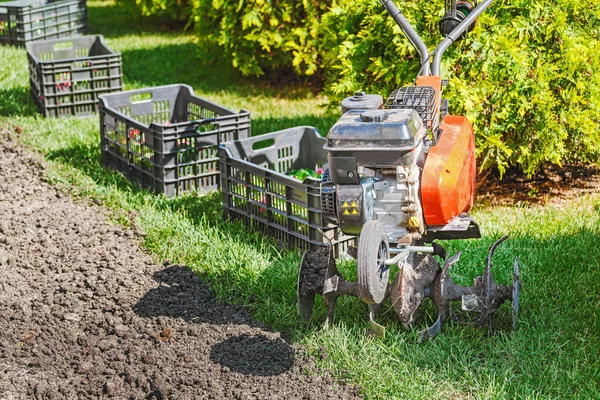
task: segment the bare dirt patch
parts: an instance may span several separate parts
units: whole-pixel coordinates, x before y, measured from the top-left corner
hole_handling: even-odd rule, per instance
[[[479,177],[477,183],[477,203],[485,203],[493,205],[546,204],[556,204],[560,205],[583,195],[600,192],[600,165],[586,165],[566,164],[561,167],[551,166],[546,167],[533,177],[529,178],[518,172],[509,171],[501,181],[498,174],[493,172]]]
[[[203,283],[186,266],[158,265],[136,245],[134,233],[109,223],[102,208],[77,204],[41,180],[42,163],[0,131],[0,399],[68,399],[109,398],[132,399],[327,399],[358,398],[356,389],[334,385],[329,376],[319,377],[310,360],[279,335],[254,320],[241,308],[217,303]]]

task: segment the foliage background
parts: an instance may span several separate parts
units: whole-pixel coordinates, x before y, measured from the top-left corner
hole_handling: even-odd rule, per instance
[[[595,162],[599,159],[600,75],[593,72],[600,69],[600,44],[599,40],[600,2],[587,3],[583,8],[578,0],[496,0],[478,22],[478,28],[446,53],[441,74],[451,82],[444,92],[450,103],[450,113],[467,115],[474,125],[481,169],[497,166],[501,174],[510,166],[517,166],[530,176],[545,164],[568,162]],[[415,51],[377,0],[292,1],[288,0],[193,0],[188,4],[183,0],[120,0],[135,6],[141,15],[185,16],[205,45],[218,46],[234,67],[244,75],[269,75],[278,70],[292,69],[299,75],[318,75],[324,82],[324,90],[334,107],[345,97],[360,89],[385,95],[396,87],[412,83],[420,67]],[[443,1],[404,0],[396,2],[431,49],[441,40],[436,24],[443,12]]]

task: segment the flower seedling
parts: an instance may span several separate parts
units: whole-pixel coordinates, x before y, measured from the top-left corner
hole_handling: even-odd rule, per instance
[[[66,72],[57,74],[56,75],[57,84],[56,82],[56,88],[58,92],[69,92],[72,85],[71,78],[71,73],[69,72]]]

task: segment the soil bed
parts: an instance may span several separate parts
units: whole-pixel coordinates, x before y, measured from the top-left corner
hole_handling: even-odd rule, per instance
[[[529,178],[516,171],[508,171],[501,181],[496,170],[486,175],[478,176],[477,187],[477,197],[476,204],[486,204],[506,206],[525,204],[546,204],[563,205],[569,201],[580,196],[600,191],[600,165],[590,165],[566,164],[561,167],[549,165],[533,177]]]
[[[319,377],[311,362],[276,333],[255,321],[240,308],[217,303],[197,276],[184,266],[156,265],[135,243],[135,233],[109,223],[102,208],[77,204],[41,180],[42,163],[0,131],[0,399],[163,398],[192,399],[325,399],[358,398],[356,388],[335,386],[329,377]]]

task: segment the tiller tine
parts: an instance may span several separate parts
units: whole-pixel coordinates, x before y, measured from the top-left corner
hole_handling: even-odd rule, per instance
[[[304,254],[300,268],[297,287],[298,303],[298,310],[301,317],[306,320],[310,319],[312,315],[316,294],[322,295],[328,310],[327,323],[333,322],[334,312],[335,307],[338,297],[345,294],[353,295],[358,297],[358,290],[357,285],[344,279],[338,271],[332,249],[329,246],[316,251],[308,251]]]
[[[331,262],[336,262],[330,255],[328,249],[323,249],[316,252],[307,251],[303,256],[298,277],[297,289],[298,307],[299,314],[303,319],[308,320],[311,318],[314,306],[315,298],[317,294],[322,294],[324,282]]]
[[[438,317],[435,323],[427,329],[423,330],[418,333],[418,341],[419,343],[437,336],[441,331],[441,326],[451,314],[450,300],[457,295],[453,292],[458,288],[463,288],[455,284],[450,276],[450,268],[456,264],[460,259],[461,253],[458,253],[445,261],[443,269],[437,275],[429,290],[429,295],[436,307],[438,313]]]
[[[488,255],[486,268],[483,276],[477,277],[473,286],[467,287],[456,284],[450,276],[450,270],[460,259],[460,253],[445,260],[443,267],[430,255],[419,257],[413,257],[410,262],[405,263],[391,286],[391,298],[393,306],[399,319],[407,329],[414,325],[416,312],[427,296],[432,300],[436,308],[438,316],[434,324],[428,328],[418,333],[419,342],[435,337],[439,333],[444,322],[450,317],[456,318],[451,309],[451,302],[460,300],[463,310],[480,314],[474,323],[481,326],[488,325],[492,333],[493,328],[492,316],[507,299],[513,301],[513,329],[516,325],[516,320],[518,312],[518,301],[520,286],[518,260],[515,259],[513,285],[509,286],[500,285],[495,282],[491,272],[493,255],[496,249],[507,237],[506,235],[491,246]]]
[[[509,237],[505,235],[494,243],[489,249],[486,267],[484,275],[475,279],[475,284],[473,287],[478,296],[477,298],[481,306],[479,307],[480,317],[477,324],[481,326],[488,325],[491,334],[493,334],[493,323],[492,316],[502,303],[508,299],[512,299],[513,287],[500,285],[495,283],[491,272],[493,255],[497,247]]]
[[[492,316],[506,300],[512,300],[512,327],[516,328],[520,287],[518,258],[514,263],[513,286],[500,285],[495,282],[492,273],[492,258],[496,249],[508,236],[504,236],[492,245],[488,253],[487,264],[483,275],[476,278],[473,286],[466,287],[456,284],[450,276],[450,269],[460,261],[460,253],[446,259],[442,268],[432,254],[413,254],[408,257],[408,251],[388,260],[382,260],[381,265],[387,266],[397,263],[400,269],[392,284],[383,289],[379,297],[384,299],[378,303],[367,302],[362,293],[369,287],[361,289],[359,283],[351,282],[344,279],[337,268],[334,256],[331,248],[324,248],[314,252],[306,252],[303,257],[298,280],[298,309],[301,316],[308,321],[312,314],[316,295],[321,294],[328,310],[327,323],[333,322],[335,305],[339,296],[350,295],[363,299],[369,306],[369,317],[372,333],[383,338],[386,329],[375,322],[375,316],[385,300],[391,298],[392,305],[400,321],[409,330],[415,322],[417,309],[428,296],[435,305],[438,315],[434,325],[417,333],[419,342],[433,338],[440,333],[443,323],[449,318],[458,318],[451,311],[451,301],[461,301],[462,310],[479,313],[479,317],[468,323],[483,326],[487,325],[493,334]],[[445,253],[438,250],[433,253],[444,257]],[[381,282],[387,282],[387,275],[382,278]]]
[[[440,274],[440,264],[429,254],[419,259],[413,256],[409,258],[408,262],[405,262],[393,281],[390,292],[390,297],[395,311],[399,319],[403,324],[406,329],[409,329],[416,320],[416,311],[427,296],[431,296],[430,289]]]
[[[382,338],[386,337],[385,336],[386,331],[385,327],[379,324],[375,321],[375,317],[378,311],[380,310],[382,303],[378,304],[369,304],[369,314],[370,330],[373,335]]]
[[[434,325],[418,334],[421,341],[433,337],[439,333],[441,325],[451,314],[450,301],[461,300],[462,310],[472,312],[478,312],[480,317],[473,321],[475,325],[483,326],[487,325],[493,335],[493,321],[492,316],[505,301],[509,300],[513,301],[513,329],[516,328],[516,321],[518,313],[518,300],[520,288],[518,258],[514,263],[513,286],[500,285],[495,282],[491,271],[492,267],[492,257],[497,247],[509,237],[504,236],[492,245],[488,253],[487,263],[484,275],[476,278],[473,286],[467,287],[455,284],[449,273],[451,267],[457,263],[460,257],[460,253],[446,261],[443,269],[438,275],[429,292],[429,296],[433,301],[438,312],[438,319]]]
[[[519,303],[520,281],[519,262],[518,257],[515,260],[513,270],[513,275],[512,298],[512,329],[516,330],[517,321],[518,315]]]

